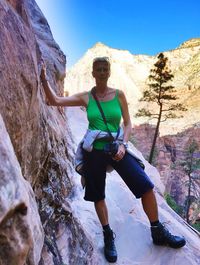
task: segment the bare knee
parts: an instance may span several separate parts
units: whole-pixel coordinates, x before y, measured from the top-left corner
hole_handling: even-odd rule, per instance
[[[95,207],[103,207],[105,204],[105,200],[103,200],[105,199],[94,202]]]
[[[149,190],[142,195],[142,198],[150,197],[154,196],[153,197],[155,196],[154,191],[155,190],[151,189]]]

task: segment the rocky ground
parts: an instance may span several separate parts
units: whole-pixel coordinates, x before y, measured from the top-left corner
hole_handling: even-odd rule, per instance
[[[63,109],[47,105],[40,79],[41,62],[43,58],[47,68],[48,80],[57,94],[62,95],[64,82],[66,61],[65,56],[54,40],[47,22],[34,0],[21,1],[13,0],[0,0],[0,118],[0,265],[61,265],[65,264],[76,265],[101,265],[106,263],[102,253],[102,239],[101,228],[95,216],[93,206],[84,202],[82,198],[83,192],[77,175],[74,169],[74,155],[77,144],[83,132],[79,128],[83,121],[82,130],[88,125],[84,121],[81,110],[69,113],[65,116]],[[108,183],[107,197],[111,216],[111,223],[117,235],[116,243],[119,251],[119,264],[170,264],[197,265],[200,259],[199,248],[200,239],[198,234],[191,230],[180,217],[175,214],[167,205],[162,196],[164,189],[157,170],[144,161],[146,168],[156,185],[156,192],[160,209],[160,217],[162,221],[168,221],[172,231],[185,236],[188,244],[182,249],[177,251],[153,246],[150,237],[148,221],[142,211],[140,202],[135,199],[116,175],[109,176]],[[138,56],[136,61],[151,60],[151,58]],[[141,65],[141,76],[145,71],[145,67]]]

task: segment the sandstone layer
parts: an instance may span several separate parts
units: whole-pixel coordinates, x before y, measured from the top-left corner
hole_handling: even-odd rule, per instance
[[[83,193],[79,179],[74,170],[73,163],[74,153],[78,142],[76,137],[81,137],[86,127],[86,122],[81,131],[71,125],[79,125],[80,120],[73,119],[73,115],[66,116],[62,108],[48,107],[40,81],[41,60],[43,59],[47,67],[48,80],[57,94],[62,96],[66,61],[65,56],[53,38],[47,21],[36,4],[34,0],[21,1],[17,0],[0,0],[0,115],[0,237],[0,265],[84,265],[101,265],[106,264],[103,254],[102,237],[101,227],[94,212],[93,204],[83,203]],[[199,253],[199,235],[190,229],[166,204],[163,198],[163,186],[160,180],[157,170],[146,163],[146,169],[155,181],[162,221],[169,220],[172,224],[172,231],[184,235],[187,239],[187,246],[178,252],[164,248],[160,249],[153,246],[151,241],[147,219],[141,210],[140,202],[134,198],[114,176],[112,177],[118,181],[108,186],[109,202],[114,217],[113,227],[124,235],[129,231],[135,232],[129,236],[129,248],[125,250],[124,245],[126,238],[121,237],[117,242],[120,255],[119,264],[152,264],[156,265],[163,264],[169,259],[169,265],[183,263],[184,260],[186,265],[197,265],[200,258]],[[148,73],[145,67],[141,63],[140,76]],[[149,57],[139,56],[135,59],[139,62],[145,58],[148,62]],[[117,199],[122,203],[120,205],[116,204]],[[128,231],[123,230],[127,227]]]
[[[65,89],[71,96],[71,94],[85,90],[90,90],[94,85],[94,81],[92,75],[91,76],[93,58],[100,56],[107,56],[110,58],[111,66],[111,76],[109,80],[109,85],[124,91],[127,97],[131,118],[134,125],[139,125],[148,122],[153,125],[155,125],[155,121],[144,118],[136,118],[135,115],[138,109],[148,104],[139,101],[142,95],[143,90],[148,87],[148,77],[153,66],[157,59],[156,56],[140,55],[131,54],[129,51],[114,49],[98,42],[96,45],[87,51],[84,55],[72,68],[67,71],[67,75],[65,81]],[[163,123],[160,128],[160,135],[174,134],[193,126],[200,121],[200,39],[191,39],[179,47],[173,50],[163,52],[168,58],[168,66],[174,76],[172,84],[177,91],[177,95],[179,99],[176,103],[181,103],[188,108],[188,111],[183,113],[183,117],[179,119],[170,119]]]
[[[0,187],[1,192],[0,247],[1,245],[0,258],[2,265],[11,265],[9,256],[12,260],[12,265],[33,264],[60,264],[70,264],[85,264],[87,259],[88,265],[92,254],[91,244],[80,224],[74,217],[67,199],[73,194],[72,171],[72,165],[70,161],[71,137],[63,110],[48,106],[45,101],[44,93],[39,78],[42,58],[46,62],[48,79],[52,86],[58,94],[62,95],[66,61],[65,56],[53,39],[49,25],[34,0],[21,1],[17,0],[0,0],[0,112],[17,158],[13,157],[11,144],[1,146],[4,155],[1,161],[1,182]],[[1,141],[8,139],[4,129]],[[10,250],[9,255],[2,249],[3,245]],[[18,256],[15,255],[18,248]],[[29,185],[25,184],[28,180]],[[37,208],[35,202],[37,200]]]

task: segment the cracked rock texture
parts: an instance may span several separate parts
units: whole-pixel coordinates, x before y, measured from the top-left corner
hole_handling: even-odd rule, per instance
[[[65,67],[66,61],[65,56],[54,40],[47,22],[34,0],[0,0],[0,103],[1,125],[1,132],[0,191],[0,265],[45,264],[73,264],[86,264],[86,259],[89,265],[93,254],[91,243],[79,222],[73,215],[68,199],[73,193],[73,183],[71,179],[73,173],[71,159],[73,150],[71,137],[63,110],[46,105],[44,94],[39,79],[41,61],[42,57],[47,66],[48,80],[58,94],[63,95],[63,82],[65,75]]]
[[[63,94],[66,61],[65,56],[54,40],[47,22],[34,0],[0,0],[0,128],[0,265],[100,265],[107,264],[103,256],[103,249],[102,232],[92,204],[83,202],[83,192],[78,178],[74,171],[73,164],[74,151],[77,144],[77,140],[83,134],[87,124],[80,126],[84,120],[82,110],[66,115],[62,108],[51,107],[46,104],[43,90],[39,78],[42,58],[46,62],[48,79],[58,95]],[[119,264],[133,265],[138,264],[167,264],[171,264],[197,265],[199,260],[199,236],[186,225],[166,204],[163,198],[163,187],[157,171],[145,162],[147,171],[154,180],[162,219],[171,221],[173,232],[182,233],[187,239],[187,246],[178,252],[164,248],[154,247],[151,241],[148,222],[141,208],[140,202],[133,197],[116,175],[112,175],[108,184],[108,202],[112,217],[112,225],[118,235],[116,241],[119,253]],[[140,72],[142,76],[145,67],[141,66]],[[137,56],[138,63],[144,57]],[[80,114],[81,120],[75,118]],[[124,247],[127,239],[127,243],[128,248]]]

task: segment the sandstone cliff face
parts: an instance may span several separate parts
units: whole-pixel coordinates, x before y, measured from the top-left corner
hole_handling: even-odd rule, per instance
[[[20,166],[15,155],[11,141],[5,127],[2,117],[0,115],[0,194],[0,264],[7,265],[25,264],[27,260],[31,264],[38,264],[40,259],[40,253],[43,246],[43,229],[41,224],[37,206],[35,199],[35,196],[29,182],[24,179],[22,175]]]
[[[67,199],[73,191],[73,185],[71,178],[70,145],[72,139],[62,110],[47,106],[44,99],[44,94],[39,79],[41,58],[43,58],[47,66],[48,79],[59,95],[63,93],[63,82],[65,74],[65,57],[53,38],[48,23],[37,6],[34,0],[21,1],[17,0],[0,0],[0,113],[3,119],[1,123],[1,142],[7,141],[8,137],[3,127],[4,123],[12,144],[1,144],[0,197],[1,206],[0,217],[0,263],[6,265],[39,264],[64,264],[63,256],[67,265],[70,259],[71,264],[84,264],[86,258],[83,253],[87,251],[87,261],[92,256],[91,245],[79,223],[73,216]],[[16,155],[16,159],[13,154],[12,145]],[[10,250],[8,255],[5,249]],[[35,199],[37,202],[37,211]],[[30,182],[29,186],[26,181]]]
[[[87,264],[98,265],[107,264],[102,253],[102,231],[95,214],[92,204],[83,204],[81,186],[73,168],[74,145],[77,145],[77,138],[70,134],[74,133],[85,133],[78,128],[74,131],[73,125],[78,125],[79,120],[73,119],[71,114],[67,119],[63,110],[46,105],[44,94],[39,79],[41,58],[43,58],[47,66],[48,79],[58,94],[63,94],[63,81],[65,74],[65,56],[53,39],[48,23],[33,0],[0,0],[0,115],[0,241],[0,264],[5,265],[62,265],[66,264],[75,265]],[[111,213],[115,216],[113,225],[116,231],[120,231],[122,236],[117,242],[120,252],[119,264],[132,265],[138,263],[159,265],[169,261],[169,265],[176,264],[197,265],[200,258],[199,253],[199,237],[167,206],[162,197],[163,187],[157,171],[145,162],[146,169],[155,181],[162,220],[172,221],[174,232],[185,235],[188,243],[185,248],[178,252],[164,248],[160,249],[152,246],[146,215],[142,214],[140,202],[129,193],[115,175],[109,180],[108,193],[110,193],[109,204],[112,208]],[[140,64],[142,60],[152,60],[148,57],[139,56],[135,59]],[[141,64],[140,75],[147,74],[146,68]],[[130,248],[124,248],[127,238]],[[114,201],[120,201],[120,206]]]
[[[160,173],[161,179],[165,186],[165,192],[171,194],[178,204],[183,205],[185,201],[188,191],[187,187],[186,182],[188,178],[182,167],[179,165],[180,161],[185,159],[185,151],[191,141],[195,140],[200,147],[200,129],[198,125],[193,127],[174,135],[169,135],[158,137],[156,146],[155,157],[155,163],[156,167]],[[143,125],[135,126],[133,129],[133,136],[132,138],[135,145],[143,154],[147,159],[152,144],[152,140],[155,129],[156,128],[144,123]],[[196,193],[200,192],[200,188],[196,187]]]
[[[199,128],[200,116],[200,38],[197,38],[186,41],[176,49],[164,52],[164,54],[168,57],[169,67],[174,75],[172,84],[177,91],[178,101],[189,109],[183,113],[183,118],[177,119],[170,119],[160,125],[160,132],[159,136],[164,138],[157,140],[158,151],[157,156],[157,165],[163,181],[166,187],[166,191],[175,194],[176,189],[176,197],[179,202],[183,203],[185,194],[184,182],[186,177],[183,173],[172,170],[173,164],[171,154],[166,148],[164,141],[168,138],[172,147],[176,150],[182,151],[189,138],[194,137],[189,132],[194,128]],[[91,75],[92,63],[93,58],[100,56],[109,56],[111,63],[111,76],[109,81],[109,85],[123,90],[127,97],[131,117],[133,125],[133,135],[132,139],[136,146],[144,155],[147,158],[149,154],[153,138],[154,127],[155,123],[151,120],[149,121],[144,118],[136,118],[134,116],[138,109],[148,104],[139,102],[142,92],[147,85],[147,79],[149,72],[156,60],[156,56],[138,55],[134,55],[127,51],[114,49],[98,42],[95,46],[88,50],[78,63],[71,68],[67,73],[65,81],[65,88],[71,94],[84,90],[88,90],[94,85],[94,81]],[[200,143],[200,138],[199,134],[195,134],[195,139]],[[176,139],[177,132],[179,134]],[[177,159],[181,158],[178,155]]]
[[[67,73],[65,81],[65,89],[71,94],[79,91],[88,90],[94,85],[94,81],[91,75],[92,63],[93,58],[100,56],[109,56],[111,63],[111,76],[109,80],[109,85],[123,90],[127,96],[132,121],[134,125],[143,124],[147,120],[143,118],[137,118],[133,117],[139,108],[146,104],[138,101],[142,94],[142,92],[147,85],[147,80],[149,72],[156,60],[156,56],[138,55],[133,55],[128,51],[113,49],[101,43],[97,43],[95,46],[88,50],[78,63],[71,68]],[[176,49],[164,53],[169,59],[169,67],[174,75],[173,84],[177,90],[178,102],[182,103],[188,107],[188,111],[184,113],[184,118],[169,120],[160,126],[160,135],[174,134],[193,126],[195,123],[199,122],[200,116],[200,48],[199,39],[192,39]],[[153,121],[149,121],[151,124],[155,124]]]
[[[186,149],[193,140],[200,146],[200,128],[196,126],[197,127],[190,128],[176,135],[171,135],[159,138],[159,149],[162,150],[162,156],[159,151],[157,161],[158,169],[164,182],[166,186],[166,192],[170,193],[180,205],[184,205],[186,197],[188,193],[188,185],[185,183],[188,181],[188,177],[184,171],[182,166],[180,166],[180,161],[185,160],[186,154]],[[200,194],[200,188],[196,182],[195,189],[196,194]],[[200,155],[199,151],[196,151],[196,154]],[[167,160],[165,158],[167,153]],[[193,191],[191,195],[194,195]]]
[[[139,265],[143,264],[148,265],[177,265],[181,264],[188,265],[198,265],[200,258],[199,248],[200,240],[199,235],[195,234],[188,226],[167,204],[163,197],[164,187],[160,179],[158,171],[147,162],[139,151],[132,145],[133,151],[142,159],[145,165],[145,170],[155,184],[155,188],[159,209],[159,214],[160,220],[168,226],[171,232],[185,236],[187,244],[184,248],[177,250],[152,245],[151,235],[150,234],[149,223],[145,215],[140,201],[135,198],[116,172],[107,175],[106,198],[109,211],[109,217],[110,223],[116,234],[116,245],[118,252],[118,265]],[[93,205],[83,201],[83,192],[81,188],[79,175],[77,176],[74,197],[71,201],[71,205],[74,210],[74,214],[80,221],[83,226],[94,242],[94,250],[98,256],[98,261],[93,261],[93,265],[106,265],[108,264],[103,256],[103,246],[102,229],[97,220]],[[84,133],[87,128],[87,121],[85,113],[81,108],[67,108],[66,110],[69,124],[74,136],[74,141],[78,144],[82,137],[80,133]]]

